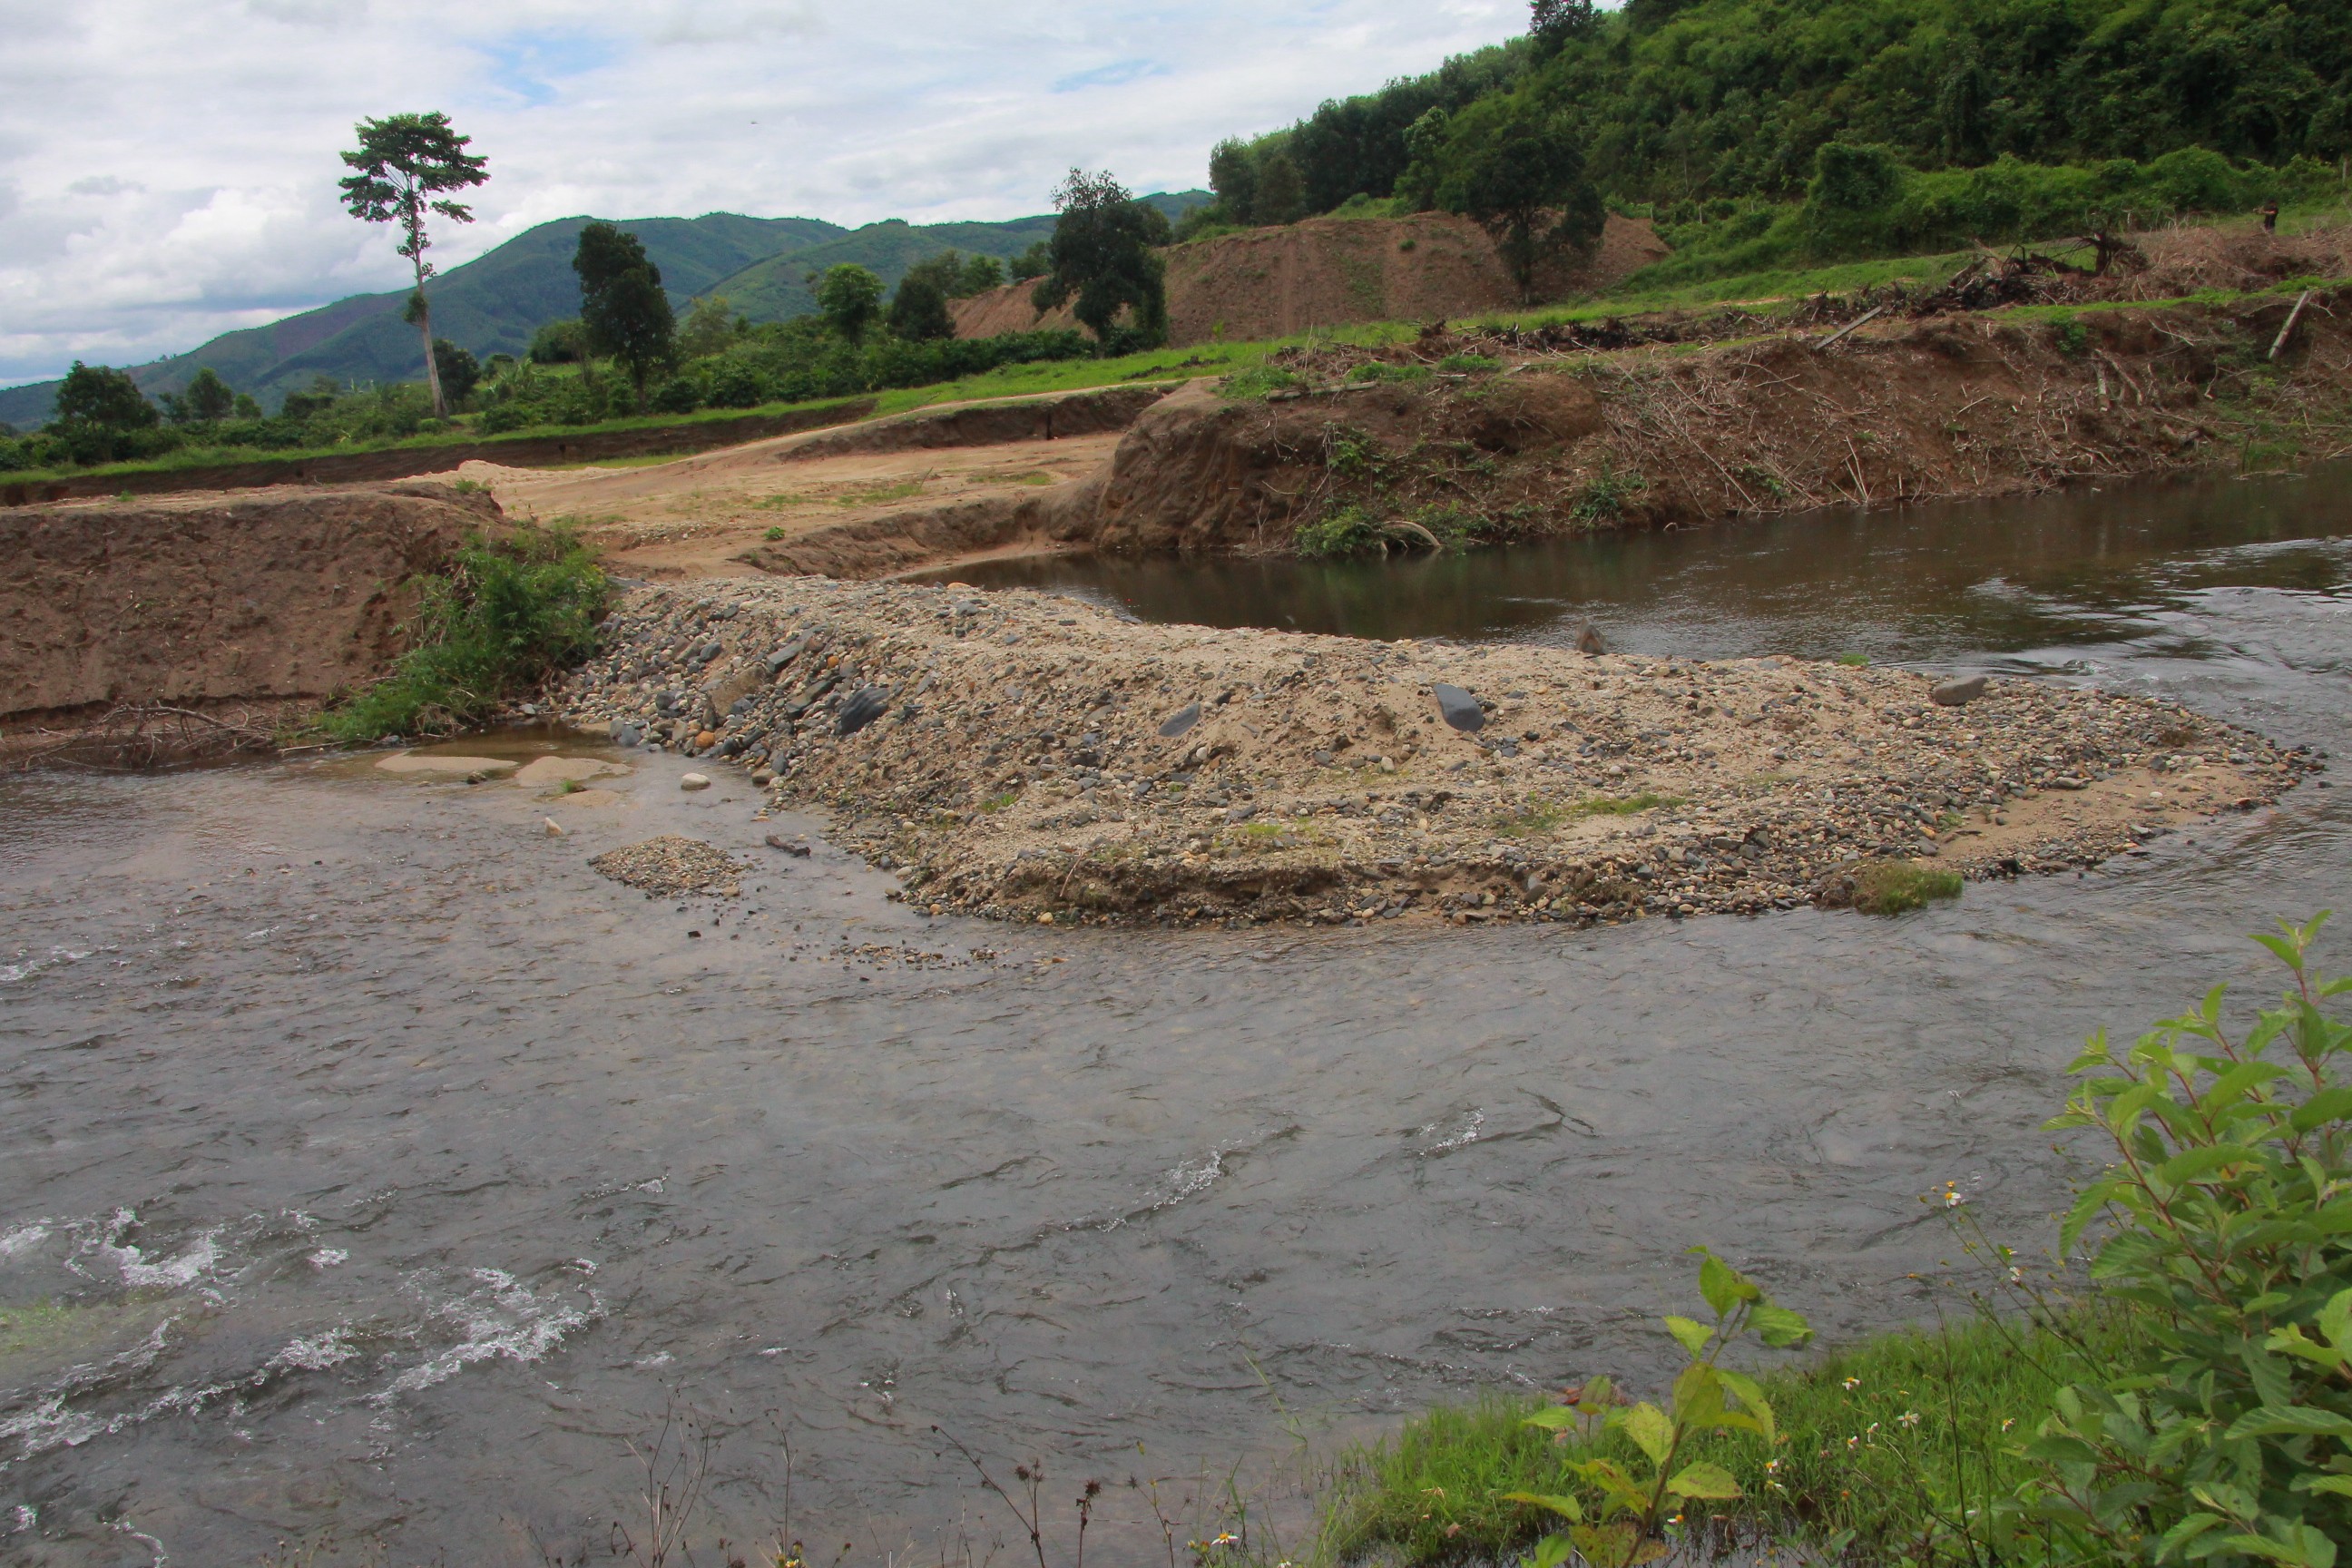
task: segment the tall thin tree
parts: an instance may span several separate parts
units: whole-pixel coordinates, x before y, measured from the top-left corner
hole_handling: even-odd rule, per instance
[[[445,195],[487,183],[487,158],[465,152],[471,139],[456,133],[446,114],[437,111],[362,120],[355,128],[360,146],[341,155],[354,173],[340,181],[343,203],[352,215],[367,223],[396,223],[402,237],[395,252],[414,265],[415,285],[406,316],[419,326],[427,381],[436,417],[448,411],[436,363],[425,280],[436,270],[424,257],[431,243],[425,224],[429,212],[460,224],[473,221],[472,210]]]

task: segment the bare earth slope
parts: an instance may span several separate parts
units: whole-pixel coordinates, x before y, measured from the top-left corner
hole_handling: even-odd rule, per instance
[[[311,703],[382,674],[399,648],[398,627],[414,605],[403,586],[415,575],[440,568],[469,532],[498,527],[501,515],[488,497],[416,482],[334,489],[293,489],[113,502],[69,503],[0,510],[0,713],[13,739],[125,707],[164,705],[210,711],[233,704],[266,710]]]
[[[1171,342],[1180,346],[1216,340],[1241,341],[1291,336],[1313,327],[1383,321],[1435,321],[1517,308],[1521,299],[1484,232],[1465,218],[1425,213],[1403,219],[1315,219],[1193,242],[1167,250]],[[1550,298],[1601,288],[1671,253],[1646,222],[1612,216],[1591,265],[1539,278],[1538,297]],[[960,338],[1077,325],[1066,308],[1040,315],[1030,303],[1031,284],[1011,286],[952,303]]]

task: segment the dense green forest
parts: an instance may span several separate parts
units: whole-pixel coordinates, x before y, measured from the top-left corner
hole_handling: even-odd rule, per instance
[[[1559,126],[1580,148],[1583,174],[1604,197],[1681,225],[1732,225],[1753,241],[1774,225],[1771,210],[1820,195],[1823,147],[1874,147],[1882,204],[1908,203],[1910,216],[1832,236],[1811,224],[1815,256],[1945,241],[1956,229],[2109,216],[2148,219],[2279,195],[2307,195],[2352,152],[2352,5],[2225,0],[1633,0],[1620,13],[1598,13],[1578,0],[1538,0],[1530,35],[1356,98],[1328,102],[1286,131],[1220,145],[1211,165],[1219,201],[1191,218],[1191,234],[1222,224],[1275,223],[1374,199],[1432,205],[1450,159],[1465,153],[1457,121],[1502,100],[1513,113]],[[1942,174],[1988,168],[2003,171],[1973,192]],[[1706,232],[1680,237],[1720,249],[1727,237]],[[2284,181],[2244,178],[2250,169],[2282,171]],[[2095,179],[2051,174],[2105,166]]]

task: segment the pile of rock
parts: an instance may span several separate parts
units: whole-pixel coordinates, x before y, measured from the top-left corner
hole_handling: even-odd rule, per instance
[[[927,907],[1056,921],[1399,918],[1600,920],[1787,908],[1813,900],[1861,860],[1931,858],[1976,879],[2092,864],[2178,823],[2273,800],[2310,763],[2252,735],[2152,700],[2021,680],[1944,685],[1907,671],[1770,658],[1707,663],[1510,646],[1370,642],[1289,633],[1139,625],[1072,600],[1032,593],[805,578],[636,592],[606,625],[606,650],[555,695],[562,712],[615,740],[740,767],[779,804],[830,807],[842,841],[904,876],[905,898]]]

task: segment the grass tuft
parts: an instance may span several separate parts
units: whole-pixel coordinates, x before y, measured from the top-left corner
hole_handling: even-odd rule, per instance
[[[1853,908],[1865,913],[1889,916],[1922,908],[1929,901],[1958,899],[1962,892],[1963,879],[1958,872],[1920,866],[1911,861],[1888,859],[1865,863],[1853,873]]]
[[[1974,1316],[1952,1326],[1885,1333],[1801,1367],[1777,1369],[1759,1378],[1783,1439],[1769,1451],[1748,1438],[1702,1437],[1685,1458],[1722,1464],[1738,1482],[1741,1497],[1709,1508],[1786,1544],[1844,1540],[1844,1562],[1916,1560],[1956,1500],[2007,1496],[2034,1470],[2016,1455],[2060,1388],[2128,1356],[2143,1334],[2124,1308],[2074,1309],[2046,1328]],[[1323,1521],[1325,1543],[1337,1563],[1376,1560],[1411,1568],[1507,1560],[1559,1525],[1556,1517],[1504,1499],[1507,1492],[1566,1495],[1581,1488],[1572,1464],[1597,1457],[1631,1458],[1631,1444],[1620,1434],[1558,1442],[1520,1422],[1546,1402],[1486,1395],[1472,1405],[1436,1408],[1412,1420],[1393,1438],[1345,1455]]]

